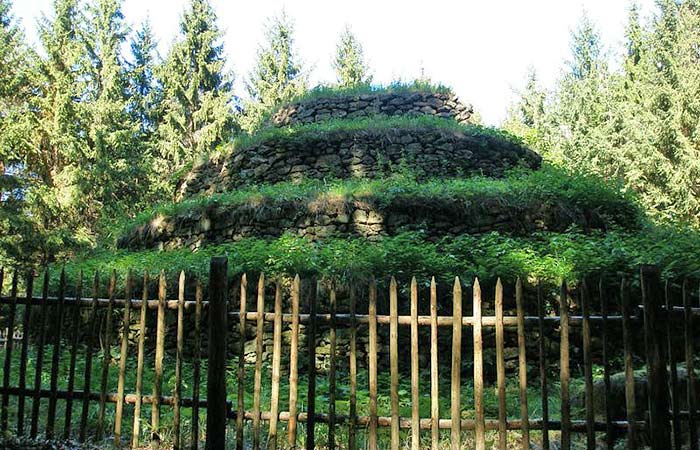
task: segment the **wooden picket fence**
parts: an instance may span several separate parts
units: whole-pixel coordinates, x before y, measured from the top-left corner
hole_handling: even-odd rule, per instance
[[[194,300],[185,300],[186,277],[180,274],[176,300],[168,300],[165,275],[159,275],[157,299],[150,299],[148,274],[144,276],[141,295],[137,294],[137,280],[128,275],[123,285],[124,299],[117,299],[117,275],[110,276],[107,298],[100,298],[100,276],[94,276],[91,296],[83,296],[82,275],[75,283],[74,296],[67,296],[67,282],[62,272],[55,297],[50,295],[48,271],[44,276],[41,295],[34,295],[33,276],[27,276],[24,296],[18,292],[19,273],[13,273],[9,295],[0,295],[6,329],[23,331],[18,369],[14,366],[12,338],[5,343],[0,424],[1,431],[37,437],[41,427],[46,438],[100,441],[108,437],[117,445],[139,446],[143,442],[144,405],[150,405],[150,440],[163,437],[160,421],[163,408],[173,409],[169,432],[174,448],[199,448],[201,434],[205,434],[207,449],[244,448],[249,437],[255,450],[263,444],[261,423],[267,423],[267,448],[298,447],[299,423],[305,423],[304,443],[307,449],[317,448],[315,432],[319,426],[327,427],[327,448],[360,448],[359,433],[365,433],[367,449],[378,449],[381,426],[389,429],[391,449],[402,447],[401,429],[407,429],[412,450],[421,447],[421,435],[430,433],[430,449],[438,449],[441,429],[450,430],[449,446],[459,450],[465,431],[473,433],[475,449],[485,449],[487,431],[496,431],[498,448],[505,449],[509,430],[519,430],[523,449],[529,449],[537,429],[537,443],[548,449],[554,431],[562,449],[571,449],[573,434],[585,435],[586,448],[593,449],[599,432],[607,448],[612,448],[615,432],[626,433],[627,448],[635,449],[644,441],[654,449],[680,448],[689,441],[691,449],[697,449],[697,416],[693,364],[694,318],[700,317],[700,308],[692,306],[689,283],[682,283],[682,305],[675,305],[670,288],[662,288],[658,268],[644,265],[640,270],[641,303],[632,300],[628,281],[618,283],[620,305],[610,314],[609,296],[599,291],[600,315],[592,315],[591,292],[585,281],[576,293],[582,315],[571,315],[571,294],[563,282],[557,299],[560,315],[545,314],[545,294],[537,288],[537,315],[526,315],[523,284],[517,279],[515,291],[516,316],[504,316],[503,287],[499,279],[493,297],[494,317],[482,313],[482,291],[477,279],[472,286],[472,316],[463,315],[463,284],[456,278],[452,290],[452,316],[438,315],[438,295],[434,278],[429,288],[430,315],[419,315],[419,290],[415,277],[408,287],[411,315],[399,315],[399,286],[393,278],[388,286],[389,315],[377,314],[377,285],[372,279],[365,288],[350,287],[349,312],[339,313],[334,287],[325,290],[314,280],[293,280],[290,291],[291,312],[283,312],[283,288],[278,280],[269,284],[262,274],[257,282],[256,311],[248,310],[250,290],[245,274],[236,281],[238,301],[232,299],[226,258],[212,258],[207,291],[194,279]],[[611,389],[611,360],[615,352],[608,342],[613,326],[622,330],[627,420],[613,420],[608,402],[604,421],[595,419],[593,391],[593,330],[600,332],[605,398]],[[585,420],[572,420],[570,393],[570,327],[581,327],[585,389]],[[520,418],[506,417],[505,329],[517,330]],[[330,329],[329,400],[324,412],[316,410],[316,341],[320,325]],[[484,417],[484,328],[495,327],[497,418]],[[378,416],[378,326],[389,326],[390,416]],[[336,414],[338,363],[336,330],[349,328],[349,415]],[[451,396],[449,419],[439,408],[438,334],[450,327],[452,340],[450,376]],[[400,417],[399,383],[399,328],[410,327],[411,417]],[[541,417],[529,417],[526,341],[531,333],[539,337],[538,358]],[[368,329],[369,415],[357,415],[358,329]],[[256,325],[253,409],[245,409],[245,339],[232,342],[233,330],[238,327],[236,336],[244,336],[248,321]],[[273,322],[270,409],[261,410],[263,323]],[[634,340],[644,339],[648,405],[635,405]],[[168,315],[174,316],[175,364],[172,394],[163,393],[164,357]],[[280,396],[283,323],[290,327],[289,379],[289,411],[280,411]],[[184,326],[188,318],[195,328],[191,355],[191,396],[183,396]],[[674,347],[682,338],[687,374],[686,410],[681,412]],[[548,361],[543,337],[547,329],[557,329],[560,337],[559,361]],[[306,344],[305,374],[308,382],[306,402],[299,400],[299,348]],[[473,419],[463,419],[462,384],[473,383]],[[419,385],[419,355],[422,351],[430,354],[430,386]],[[235,402],[227,401],[231,381],[226,371],[231,354],[237,355]],[[147,357],[145,343],[148,318],[155,319],[155,348]],[[549,395],[559,395],[561,402],[560,420],[549,419]],[[126,373],[136,345],[136,385],[126,387]],[[419,395],[430,390],[430,417],[420,417]],[[547,374],[550,363],[559,365],[559,390],[555,393]],[[466,356],[462,350],[464,329],[472,329],[473,351]],[[67,349],[70,359],[65,379],[59,380],[60,354]],[[419,327],[430,327],[430,348],[419,348]],[[273,312],[265,312],[265,287],[274,286]],[[63,433],[56,433],[58,401],[64,402]],[[191,408],[189,434],[183,437],[182,409]],[[473,376],[466,380],[462,368],[467,358],[472,358]],[[337,427],[347,427],[347,442],[337,443]],[[98,390],[92,377],[93,364],[101,364]],[[356,311],[359,297],[368,302],[367,314]],[[199,410],[206,410],[206,433],[201,433]],[[33,373],[28,372],[28,351],[34,345]],[[318,311],[321,295],[328,299],[329,311]],[[145,370],[153,373],[152,386],[143,386]],[[111,350],[119,343],[119,354],[114,371]],[[300,343],[299,325],[306,326],[306,343]],[[84,373],[77,372],[76,359],[84,358]],[[124,423],[131,423],[131,437],[123,437]],[[208,355],[199,355],[205,332]],[[645,420],[636,421],[637,411],[648,411]],[[200,371],[206,371],[206,386],[200,386]],[[81,317],[87,317],[88,330],[80,329]],[[280,422],[286,422],[286,436],[280,436]],[[116,377],[116,392],[110,392],[109,383]],[[137,343],[130,341],[134,321]],[[94,347],[98,335],[101,350]],[[234,428],[227,439],[227,426]],[[121,316],[121,327],[113,320]],[[31,411],[24,410],[31,399]]]

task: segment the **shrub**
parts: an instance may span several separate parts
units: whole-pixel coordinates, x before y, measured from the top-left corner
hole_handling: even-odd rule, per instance
[[[205,247],[195,252],[186,249],[164,252],[155,250],[136,252],[121,250],[100,250],[69,262],[65,266],[69,275],[74,276],[80,271],[90,274],[99,269],[102,273],[114,269],[123,277],[129,269],[138,274],[146,270],[153,274],[163,269],[172,277],[181,271],[206,278],[210,256],[228,255],[230,272],[235,273],[251,273],[265,272],[270,275],[315,275],[343,280],[352,279],[367,279],[370,275],[380,279],[393,276],[406,282],[413,275],[426,284],[432,275],[445,284],[457,276],[468,283],[476,276],[489,282],[500,276],[511,283],[518,275],[526,280],[556,283],[563,279],[573,283],[585,276],[635,274],[638,264],[656,264],[662,267],[664,278],[685,277],[700,278],[700,237],[695,230],[678,230],[662,227],[648,226],[636,232],[618,230],[585,234],[574,228],[565,233],[538,233],[528,237],[514,237],[494,232],[479,236],[467,235],[430,242],[421,233],[403,233],[374,243],[358,238],[341,239],[337,238],[316,242],[289,235],[270,240],[250,238],[237,242]]]
[[[453,94],[452,89],[442,84],[433,84],[429,82],[421,80],[415,80],[412,82],[407,83],[400,81],[395,81],[387,85],[371,84],[364,84],[348,87],[320,85],[292,99],[289,103],[300,103],[328,97],[352,96],[365,94],[398,93],[410,93],[417,92],[436,93]]]

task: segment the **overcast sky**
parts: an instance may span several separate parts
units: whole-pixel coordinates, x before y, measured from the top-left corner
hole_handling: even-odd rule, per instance
[[[263,38],[263,25],[268,17],[285,9],[295,22],[297,47],[302,60],[310,67],[312,84],[334,81],[331,61],[338,36],[345,24],[349,24],[364,46],[376,82],[385,84],[397,79],[410,80],[420,75],[422,67],[433,81],[451,86],[464,101],[472,103],[487,124],[498,125],[504,118],[514,90],[521,87],[529,66],[536,68],[544,86],[550,86],[562,71],[569,52],[569,34],[585,10],[598,25],[604,40],[613,53],[620,51],[629,0],[488,0],[406,0],[402,1],[336,0],[257,0],[251,1],[211,0],[219,18],[219,25],[225,34],[224,44],[226,54],[237,79],[238,95],[242,94],[241,82],[252,66],[258,46]],[[125,0],[123,10],[126,20],[135,28],[145,17],[150,17],[163,56],[178,32],[178,22],[187,0]],[[36,42],[36,20],[51,9],[51,0],[14,0],[14,13],[21,20],[30,40]],[[640,0],[644,15],[651,15],[653,0]]]

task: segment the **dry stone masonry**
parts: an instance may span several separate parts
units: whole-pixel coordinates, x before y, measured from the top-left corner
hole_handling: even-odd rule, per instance
[[[463,104],[454,94],[425,92],[412,92],[408,93],[384,93],[343,96],[336,96],[293,103],[283,107],[272,116],[271,123],[277,126],[289,126],[319,122],[331,119],[347,119],[380,115],[393,116],[404,116],[427,115],[444,118],[454,119],[461,123],[468,123],[473,114],[473,106]]]
[[[452,94],[430,92],[386,93],[318,98],[285,106],[270,118],[273,125],[291,127],[283,132],[267,131],[228,154],[214,156],[195,166],[182,180],[176,193],[177,200],[234,191],[244,186],[296,182],[306,179],[381,179],[393,173],[409,170],[419,179],[460,177],[474,175],[499,177],[509,168],[522,167],[534,170],[541,165],[541,156],[519,143],[481,128],[453,126],[454,121],[467,123],[473,113],[471,107],[463,104]],[[422,231],[431,238],[479,233],[496,230],[527,233],[537,230],[562,230],[573,224],[586,228],[596,228],[599,221],[595,216],[554,205],[531,204],[516,208],[507,207],[497,201],[455,203],[455,199],[397,198],[381,204],[374,197],[351,197],[332,200],[299,199],[295,200],[269,199],[233,204],[203,206],[195,203],[173,215],[154,217],[147,223],[131,228],[118,241],[119,247],[134,249],[156,248],[163,249],[189,248],[195,250],[202,246],[254,237],[273,238],[288,232],[314,240],[335,236],[357,236],[375,240],[404,231]],[[363,127],[342,125],[343,118],[426,115],[452,121],[446,126],[419,121],[369,122]],[[305,124],[341,118],[331,127],[310,127]]]
[[[537,231],[563,231],[573,224],[585,229],[604,228],[609,219],[604,217],[605,211],[591,211],[558,202],[534,202],[517,206],[492,198],[477,202],[465,201],[457,204],[451,199],[439,199],[408,197],[396,198],[386,204],[379,204],[370,196],[337,199],[285,201],[268,199],[236,205],[222,205],[193,208],[184,213],[168,217],[157,217],[147,223],[134,228],[119,240],[118,247],[134,249],[151,248],[168,250],[187,247],[194,250],[207,245],[240,240],[249,237],[275,238],[287,232],[316,241],[329,237],[356,236],[374,240],[406,231],[421,231],[431,239],[438,239],[442,237],[500,231],[524,235]]]
[[[360,131],[344,130],[277,136],[235,151],[229,156],[211,159],[192,169],[178,189],[179,198],[230,191],[244,185],[255,184],[269,184],[307,179],[377,178],[407,169],[425,178],[475,175],[500,176],[506,169],[521,166],[536,170],[540,165],[542,157],[526,147],[494,135],[473,135],[465,131],[424,128],[409,129],[368,129]]]

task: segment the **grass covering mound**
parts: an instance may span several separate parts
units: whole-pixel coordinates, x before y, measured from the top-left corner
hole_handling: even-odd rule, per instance
[[[406,83],[407,82],[396,81],[386,85],[376,84],[363,84],[347,87],[319,85],[290,100],[287,104],[296,103],[300,103],[317,100],[318,98],[352,96],[371,94],[389,94],[412,93],[432,93],[453,94],[452,88],[439,84],[434,84],[426,81],[416,80],[415,81]]]
[[[358,179],[331,181],[307,180],[299,184],[289,182],[270,185],[254,186],[230,192],[197,197],[175,203],[166,203],[140,215],[130,223],[125,225],[120,234],[124,236],[131,234],[135,229],[157,218],[161,220],[187,214],[194,214],[218,207],[235,207],[243,205],[256,205],[288,203],[307,204],[339,199],[344,200],[359,199],[372,202],[379,210],[395,204],[427,205],[440,205],[477,212],[473,205],[500,205],[499,209],[510,210],[514,213],[526,210],[533,205],[552,205],[596,217],[602,228],[638,228],[641,223],[641,212],[632,198],[593,176],[572,175],[551,166],[546,166],[537,171],[513,170],[504,178],[473,177],[443,180],[418,181],[410,174],[400,174],[381,180],[368,180]]]

